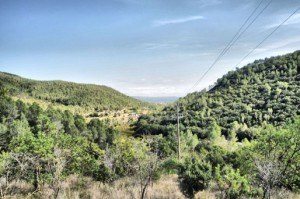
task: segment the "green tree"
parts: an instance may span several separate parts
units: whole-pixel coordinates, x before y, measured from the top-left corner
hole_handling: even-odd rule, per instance
[[[300,174],[299,170],[300,162],[300,135],[299,133],[300,123],[298,119],[294,124],[290,124],[282,128],[276,128],[271,126],[267,126],[263,131],[256,143],[254,149],[254,171],[257,174],[255,179],[257,183],[262,186],[264,198],[270,198],[275,190],[283,187],[289,190],[294,191],[298,191],[300,188]]]
[[[219,164],[216,168],[215,176],[214,178],[217,184],[218,188],[221,192],[221,198],[225,198],[236,199],[240,198],[243,196],[245,197],[249,197],[251,193],[251,187],[249,183],[248,179],[240,174],[239,170],[235,170],[231,167],[227,165],[221,168]]]
[[[50,137],[43,133],[38,133],[36,138],[31,132],[26,132],[18,134],[18,136],[14,137],[10,144],[12,164],[11,167],[15,168],[11,173],[15,176],[12,176],[13,178],[26,180],[32,183],[36,189],[42,184],[49,181],[51,178],[51,173],[49,173],[48,167],[53,157],[54,139]]]
[[[74,123],[75,121],[74,122],[74,117],[72,113],[70,111],[66,110],[67,111],[64,111],[62,119],[62,125],[63,123],[65,133],[72,135],[79,135],[78,129],[76,127]]]
[[[104,149],[106,148],[106,144],[107,136],[106,134],[107,130],[107,126],[103,123],[105,122],[98,120],[100,119],[92,119],[88,124],[87,126],[91,133],[93,142],[97,143],[100,147],[100,148]]]
[[[74,117],[74,123],[79,132],[80,135],[83,136],[88,136],[88,132],[87,125],[83,116],[76,114]]]
[[[10,141],[10,136],[7,128],[6,125],[4,125],[0,123],[0,151],[2,152],[3,150],[7,150],[8,144]]]
[[[141,199],[144,199],[148,187],[154,180],[158,178],[159,174],[158,174],[160,163],[162,161],[159,160],[158,151],[158,141],[159,137],[149,136],[147,136],[142,138],[142,140],[135,142],[135,143],[134,147],[137,152],[136,156],[136,160],[134,164],[136,168],[136,173],[135,175],[139,182],[140,192]]]
[[[0,97],[0,121],[2,122],[6,121],[10,122],[17,118],[18,111],[17,110],[15,104],[11,98],[5,97]]]
[[[214,143],[218,141],[221,137],[221,127],[214,121],[213,121],[208,130],[208,139],[212,141]]]
[[[208,188],[210,180],[212,179],[212,169],[210,164],[200,159],[194,155],[192,157],[186,158],[179,168],[179,179],[180,187],[184,195],[188,197],[193,198],[195,193],[198,191],[201,191],[207,188]]]
[[[26,117],[30,126],[32,129],[33,133],[37,134],[38,133],[37,124],[38,118],[43,112],[42,108],[36,103],[35,102],[30,106],[29,107],[27,114],[26,112]]]

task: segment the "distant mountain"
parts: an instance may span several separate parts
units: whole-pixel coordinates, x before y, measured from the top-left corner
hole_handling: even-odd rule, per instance
[[[174,102],[180,98],[178,97],[173,96],[167,97],[152,97],[136,96],[132,96],[133,98],[147,102],[153,103],[164,104],[169,104]]]
[[[237,136],[240,140],[244,138],[252,139],[257,133],[254,128],[267,123],[277,126],[285,124],[289,120],[294,118],[300,114],[300,50],[290,54],[258,60],[242,68],[229,72],[217,81],[214,87],[208,91],[190,93],[186,97],[179,99],[181,106],[181,111],[185,117],[181,119],[182,129],[189,129],[201,138],[206,138],[208,130],[220,126],[223,135],[227,136],[233,131],[238,132]],[[175,109],[174,105],[169,105],[160,112],[153,115],[148,115],[141,117],[137,124],[137,130],[140,135],[147,129],[148,132],[168,134],[169,129],[166,127],[175,125],[175,120],[169,116],[175,113]]]
[[[7,88],[11,96],[18,96],[22,98],[30,97],[39,100],[56,104],[60,104],[66,106],[79,106],[85,108],[97,110],[112,109],[121,109],[127,107],[131,107],[136,108],[140,107],[149,106],[149,104],[125,95],[109,87],[90,84],[82,84],[63,81],[39,81],[23,78],[19,76],[12,74],[0,72],[0,87]]]

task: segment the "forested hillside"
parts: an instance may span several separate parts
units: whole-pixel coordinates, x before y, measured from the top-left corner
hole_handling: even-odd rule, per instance
[[[221,126],[222,134],[228,137],[235,130],[240,141],[244,138],[251,139],[256,136],[255,127],[261,126],[264,122],[279,126],[283,124],[288,120],[300,114],[300,51],[282,56],[273,57],[255,61],[255,62],[234,71],[229,72],[217,81],[214,87],[208,91],[194,92],[179,100],[180,107],[180,111],[185,117],[181,120],[183,129],[189,129],[200,138],[207,138],[210,130]],[[176,113],[175,105],[170,105],[159,113],[141,117],[137,124],[137,134],[142,134],[147,132],[168,134],[168,130],[177,122],[171,116]]]
[[[160,113],[141,116],[136,125],[135,133],[142,137],[135,138],[127,134],[123,135],[106,120],[100,120],[96,117],[88,120],[82,115],[59,109],[50,104],[44,110],[38,103],[27,103],[13,99],[10,95],[24,95],[23,90],[31,90],[31,95],[38,90],[41,97],[50,95],[42,85],[53,84],[57,82],[37,82],[6,74],[2,74],[0,94],[0,197],[35,198],[183,198],[222,198],[226,199],[251,198],[291,198],[300,192],[300,146],[299,91],[299,51],[292,54],[258,61],[234,72],[229,73],[219,80],[214,88],[207,92],[193,93],[179,100],[181,111],[184,117],[181,122],[179,147],[177,142],[174,104],[166,107]],[[69,86],[60,96],[65,92],[73,92],[71,86],[79,86],[73,83],[58,82]]]
[[[26,97],[27,96],[40,100],[56,104],[61,104],[67,106],[79,106],[83,108],[88,108],[96,110],[96,111],[107,110],[121,109],[125,107],[134,107],[136,108],[150,105],[125,95],[113,89],[106,86],[101,86],[89,84],[81,84],[62,81],[38,81],[27,79],[14,75],[6,73],[0,73],[0,87],[7,88],[12,96]]]

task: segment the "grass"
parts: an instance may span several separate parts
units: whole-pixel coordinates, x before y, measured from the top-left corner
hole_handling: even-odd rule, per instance
[[[32,192],[33,188],[32,186],[26,183],[18,181],[13,183],[14,184],[13,188],[7,191],[5,198],[18,198],[23,199],[27,198],[46,199],[52,199],[57,198],[64,199],[132,199],[136,199],[140,198],[140,191],[136,179],[132,178],[125,178],[118,180],[111,184],[105,184],[98,182],[92,180],[91,178],[79,177],[76,175],[72,175],[59,184],[60,188],[56,198],[56,191],[53,187],[48,185],[42,186],[38,192]],[[182,194],[178,188],[177,175],[170,175],[168,176],[164,176],[158,181],[154,183],[149,187],[147,191],[146,198],[170,198],[183,199],[185,198]]]
[[[33,192],[33,186],[23,181],[13,181],[5,191],[1,185],[1,187],[5,194],[3,198],[10,199],[27,199],[31,198],[38,199],[140,199],[140,190],[136,179],[126,177],[109,184],[103,184],[103,183],[94,181],[90,178],[84,177],[80,177],[76,175],[72,175],[63,181],[53,186],[45,185],[40,188],[39,191]],[[147,190],[146,197],[148,199],[185,199],[184,195],[180,192],[178,180],[178,176],[174,174],[170,175],[164,175],[158,181],[151,184]],[[206,190],[199,192],[195,195],[195,199],[218,199],[218,193],[210,190]],[[295,194],[284,191],[278,191],[271,199],[300,199],[300,195]]]

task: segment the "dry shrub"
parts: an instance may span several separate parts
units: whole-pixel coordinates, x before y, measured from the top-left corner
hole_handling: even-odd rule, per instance
[[[140,199],[140,191],[139,184],[135,178],[123,178],[110,184],[103,184],[103,183],[94,181],[90,178],[84,177],[80,177],[76,175],[70,175],[68,178],[61,182],[58,194],[54,190],[53,186],[45,185],[40,188],[39,192],[33,192],[34,188],[33,186],[23,181],[15,181],[10,183],[5,198],[16,199],[30,198],[39,199]],[[156,182],[151,184],[148,188],[146,195],[145,195],[147,199],[183,199],[185,198],[181,192],[180,192],[177,175],[169,175],[163,176]],[[207,190],[196,193],[195,197],[197,199],[216,199],[216,192],[210,190]],[[281,189],[277,194],[280,197],[274,197],[277,199],[281,198],[300,199],[300,195],[289,193]]]
[[[34,191],[34,187],[30,184],[25,182],[26,181],[19,180],[15,180],[11,182],[7,183],[6,182],[6,181],[2,179],[0,184],[1,188],[1,194],[5,195],[6,196],[15,196],[18,198],[29,194],[33,192]]]
[[[174,198],[178,199],[185,198],[181,192],[179,188],[178,177],[177,175],[170,175],[166,176],[162,176],[162,177],[159,181],[155,183],[150,187],[149,187],[148,191],[146,195],[147,198],[171,198],[169,199]]]
[[[216,199],[216,197],[215,193],[209,191],[209,190],[206,190],[198,192],[195,196],[196,199]]]
[[[68,199],[78,198],[85,199],[112,199],[127,199],[140,198],[140,190],[139,185],[134,178],[125,178],[118,180],[111,184],[105,184],[98,182],[96,182],[89,178],[83,178],[73,175],[66,179],[63,183],[60,191],[57,198]],[[146,198],[164,198],[168,199],[175,198],[180,199],[184,197],[178,188],[178,183],[176,175],[171,175],[169,176],[164,176],[157,182],[152,184],[148,189],[146,194]],[[44,189],[42,194],[44,194],[44,198],[53,198],[53,196],[48,197],[50,192]]]

